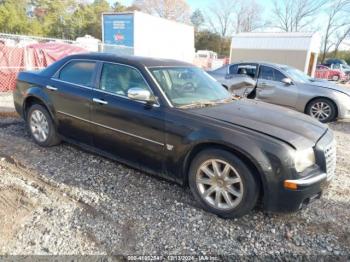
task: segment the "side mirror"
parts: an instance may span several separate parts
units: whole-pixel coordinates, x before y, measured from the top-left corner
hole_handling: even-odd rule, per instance
[[[292,85],[293,83],[293,81],[289,78],[284,78],[283,80],[282,78],[282,83],[286,84],[287,85]]]
[[[130,88],[127,93],[128,98],[132,99],[133,100],[142,101],[153,104],[154,102],[155,104],[155,99],[154,97],[149,90],[144,89],[136,87],[134,88]]]

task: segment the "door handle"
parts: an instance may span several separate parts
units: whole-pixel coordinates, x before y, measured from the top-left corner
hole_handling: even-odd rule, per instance
[[[97,98],[93,98],[93,102],[104,105],[107,105],[108,103],[108,102]]]
[[[263,86],[267,86],[267,83],[264,82],[259,85]]]
[[[58,89],[58,88],[50,86],[51,85],[47,85],[46,88],[49,90],[53,91],[57,91]]]

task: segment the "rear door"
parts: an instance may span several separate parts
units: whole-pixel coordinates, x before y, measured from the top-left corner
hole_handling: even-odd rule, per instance
[[[46,87],[47,92],[53,103],[58,122],[58,129],[59,133],[67,137],[87,144],[91,144],[92,140],[90,118],[90,114],[92,95],[92,91],[96,74],[96,62],[88,60],[70,60],[51,78],[50,83]]]
[[[261,65],[259,69],[259,73],[256,92],[256,99],[259,100],[270,103],[284,106],[292,108],[295,108],[297,100],[298,94],[298,88],[296,84],[289,85],[282,82],[282,78],[283,79],[288,77],[282,73],[282,72],[274,68],[269,66]]]
[[[95,146],[114,155],[116,157],[151,172],[162,173],[165,156],[164,148],[165,144],[164,125],[164,113],[163,108],[159,105],[148,105],[142,102],[129,99],[127,95],[128,89],[136,87],[152,91],[139,70],[128,65],[104,62],[101,65],[99,86],[94,90],[92,110],[92,121],[94,124],[94,142]]]

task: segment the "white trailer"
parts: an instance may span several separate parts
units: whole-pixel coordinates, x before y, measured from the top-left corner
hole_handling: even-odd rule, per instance
[[[284,64],[292,66],[312,76],[314,75],[321,43],[321,36],[317,33],[292,33],[278,32],[272,33],[256,32],[254,33],[240,33],[233,36],[231,44],[230,63],[242,61],[263,61]]]
[[[119,46],[130,54],[149,57],[175,59],[192,63],[195,55],[194,38],[194,30],[193,26],[157,17],[137,11],[132,12],[112,13],[102,13],[102,40],[106,47],[111,46],[110,51],[116,50],[115,45]]]

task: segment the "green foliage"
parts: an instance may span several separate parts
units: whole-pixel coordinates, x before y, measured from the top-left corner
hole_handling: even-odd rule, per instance
[[[339,51],[335,54],[334,52],[330,52],[326,54],[326,59],[329,58],[333,58],[344,59],[349,65],[350,63],[350,51]],[[318,62],[321,62],[322,54],[320,54],[319,57]]]
[[[61,0],[57,1],[49,0],[0,0],[0,32],[23,34],[52,37],[71,39],[88,34],[101,39],[101,14],[104,12],[118,12],[131,10],[116,1],[111,7],[107,0],[95,0],[92,2],[77,0]]]
[[[190,18],[191,19],[191,23],[192,23],[196,30],[200,30],[198,29],[203,25],[205,21],[204,17],[202,13],[199,9],[196,9],[192,14]]]
[[[204,30],[202,31],[196,32],[195,41],[195,46],[196,50],[211,50],[216,52],[221,56],[229,56],[230,50],[230,38],[224,38],[219,35],[208,30]]]
[[[0,32],[33,35],[51,37],[69,39],[75,39],[80,36],[91,35],[97,38],[101,39],[101,14],[104,12],[117,12],[138,10],[137,6],[131,6],[127,7],[117,2],[110,6],[108,0],[81,1],[83,0],[0,0]],[[230,39],[222,37],[207,30],[200,31],[200,27],[204,24],[204,17],[200,10],[195,10],[191,17],[191,21],[196,29],[195,46],[197,50],[212,50],[223,56],[228,56],[230,51]]]
[[[25,5],[26,7],[27,1],[25,0],[3,0],[0,5],[0,27],[1,31],[5,32],[24,33],[30,33],[30,21],[31,20],[27,19],[26,10]]]

